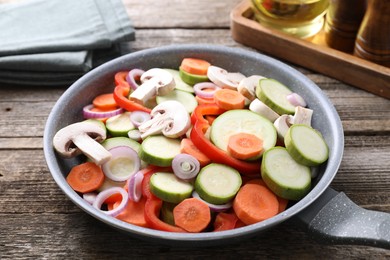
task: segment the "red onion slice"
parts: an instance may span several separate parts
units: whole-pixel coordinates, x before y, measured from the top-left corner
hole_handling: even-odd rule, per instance
[[[142,182],[144,178],[144,175],[142,171],[139,171],[133,175],[132,176],[128,181],[128,189],[129,199],[133,201],[137,202],[141,199],[142,195]]]
[[[198,83],[193,86],[195,94],[200,97],[203,98],[213,98],[216,90],[220,89],[220,87],[215,84],[211,82],[200,82],[202,83]],[[208,89],[207,91],[204,89]]]
[[[225,211],[231,208],[232,207],[232,203],[230,202],[223,204],[220,205],[208,203],[208,202],[203,200],[195,190],[192,193],[192,197],[196,198],[202,201],[208,205],[211,211],[216,212],[220,212]]]
[[[93,205],[94,201],[96,200],[97,194],[96,192],[87,192],[89,193],[84,193],[83,195],[83,199],[86,201],[91,205]]]
[[[198,160],[195,157],[188,154],[179,154],[174,157],[174,158],[172,162],[172,168],[174,173],[179,179],[188,181],[193,179],[196,177],[200,170],[200,164]]]
[[[103,118],[107,118],[112,117],[119,114],[123,113],[125,111],[121,108],[117,108],[119,109],[103,112],[99,112],[91,111],[92,107],[93,109],[93,104],[89,104],[83,108],[83,115],[85,119],[90,119]]]
[[[113,187],[111,188],[103,191],[98,194],[93,204],[93,207],[99,210],[110,216],[115,217],[121,213],[127,205],[128,201],[128,193],[123,188],[117,187]],[[107,199],[111,196],[118,193],[120,193],[122,197],[121,203],[118,206],[111,210],[106,211],[102,210],[101,209],[101,207],[105,201]]]
[[[139,171],[141,162],[139,157],[136,151],[130,147],[126,146],[117,146],[108,150],[112,155],[111,159],[107,162],[102,165],[102,169],[106,177],[114,181],[125,181],[129,179],[133,174]]]
[[[287,95],[287,100],[294,106],[299,106],[306,107],[307,105],[304,99],[299,94],[295,93],[290,93],[292,94]]]
[[[130,119],[134,126],[138,127],[145,122],[151,119],[151,115],[149,113],[141,111],[135,111],[130,113]]]
[[[139,85],[137,82],[137,81],[139,82],[141,77],[141,75],[146,71],[139,69],[131,69],[126,77],[126,80],[129,84],[131,88],[131,89],[135,90],[136,89],[140,86]]]

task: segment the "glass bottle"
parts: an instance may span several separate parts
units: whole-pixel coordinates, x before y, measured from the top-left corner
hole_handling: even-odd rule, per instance
[[[390,67],[390,0],[369,0],[366,13],[361,24],[355,44],[354,55],[355,55],[361,58],[369,60],[387,67]]]

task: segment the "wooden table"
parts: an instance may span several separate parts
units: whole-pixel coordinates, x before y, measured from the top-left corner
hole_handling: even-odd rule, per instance
[[[197,258],[216,257],[220,259],[233,258],[352,259],[384,259],[390,257],[390,251],[373,247],[337,245],[326,245],[313,239],[295,224],[288,221],[252,239],[233,245],[205,248],[181,248],[158,245],[127,236],[96,220],[79,209],[63,194],[51,177],[46,165],[42,148],[42,139],[45,122],[51,108],[68,86],[54,88],[32,87],[12,87],[0,84],[0,159],[2,163],[0,167],[0,259],[10,258],[15,259],[31,258],[36,259],[137,259],[149,257],[168,258]],[[390,212],[390,101],[336,80],[291,64],[316,83],[333,102],[341,118],[345,133],[345,151],[340,169],[331,186],[336,190],[345,192],[355,203],[366,209]],[[181,0],[158,1],[146,0],[141,1],[125,0],[126,7],[136,29],[136,40],[129,45],[132,51],[175,43],[207,43],[218,44],[240,48],[247,48],[233,41],[229,28],[229,13],[241,0],[214,1],[210,0],[187,1]]]

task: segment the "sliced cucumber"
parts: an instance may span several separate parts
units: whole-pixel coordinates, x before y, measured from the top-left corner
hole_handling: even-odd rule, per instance
[[[180,141],[177,139],[168,138],[162,135],[158,135],[154,136],[150,136],[143,140],[139,153],[140,159],[150,164],[163,167],[170,166],[174,157],[178,154],[180,154]]]
[[[107,129],[110,134],[115,137],[118,136],[127,136],[127,133],[131,130],[135,129],[135,127],[132,123],[130,119],[130,116],[131,112],[125,112],[123,113],[115,116],[108,119],[107,118],[106,125]]]
[[[175,84],[175,89],[185,91],[190,93],[194,93],[194,90],[192,86],[186,83],[182,80],[180,76],[180,72],[178,70],[170,69],[163,69],[171,73],[174,79],[176,86]]]
[[[309,167],[299,164],[291,157],[286,148],[282,147],[274,147],[263,154],[261,169],[261,176],[266,184],[274,193],[283,198],[290,200],[298,200],[305,196],[309,192],[311,185],[311,171]]]
[[[112,148],[119,146],[127,146],[134,149],[138,154],[141,145],[137,142],[129,138],[125,137],[113,137],[107,139],[101,143],[104,148],[108,150],[109,150]]]
[[[267,78],[259,80],[259,84],[256,88],[256,95],[259,99],[273,110],[280,115],[285,114],[295,114],[295,107],[288,101],[287,96],[293,92],[290,89],[278,81],[274,79]]]
[[[180,68],[179,67],[180,78],[186,83],[193,86],[194,85],[197,83],[204,82],[205,82],[209,81],[209,77],[208,79],[207,75],[201,75],[191,74],[185,71],[184,71]]]
[[[271,121],[249,110],[242,109],[244,110],[231,110],[224,113],[217,117],[214,121],[210,128],[210,137],[212,142],[219,148],[227,152],[228,142],[230,136],[239,133],[247,133],[252,134],[263,140],[263,152],[275,146],[277,139],[277,133],[275,128]],[[260,153],[259,155],[252,159],[258,159],[261,155]]]
[[[185,108],[188,113],[192,113],[196,107],[197,107],[198,103],[194,95],[188,92],[179,90],[174,90],[169,93],[169,94],[162,96],[157,96],[156,99],[157,104],[159,104],[165,101],[170,100],[174,100],[180,102]]]
[[[174,203],[179,203],[183,200],[190,197],[192,193],[193,189],[193,185],[189,182],[184,181],[177,178],[173,173],[167,172],[156,172],[151,176],[150,181],[150,189],[153,194],[162,200],[167,202]]]
[[[240,188],[242,183],[241,176],[238,171],[231,167],[222,164],[212,163],[203,168],[198,175],[195,182],[195,189],[201,198],[209,203],[216,204],[224,204],[232,200]]]
[[[177,205],[176,203],[172,203],[164,201],[163,201],[160,213],[160,217],[162,221],[171,225],[175,225],[174,220],[173,210],[176,205]]]
[[[328,147],[320,132],[309,126],[301,124],[293,124],[288,130],[284,140],[286,148],[292,157],[299,163],[308,166],[317,166],[321,164],[327,160],[329,155]]]

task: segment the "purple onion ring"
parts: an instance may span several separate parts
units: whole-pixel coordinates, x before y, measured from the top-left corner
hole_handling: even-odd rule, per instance
[[[132,89],[134,90],[138,88],[139,86],[140,85],[136,82],[139,81],[141,76],[145,71],[140,69],[133,69],[131,70],[130,70],[126,77],[126,80],[129,84],[131,88]]]
[[[216,91],[221,88],[215,84],[211,82],[202,82],[198,83],[193,86],[195,94],[201,98],[213,98],[214,96],[215,91]],[[208,89],[208,91],[205,91],[205,89]]]
[[[85,119],[90,119],[107,118],[112,117],[119,114],[123,113],[125,111],[121,108],[119,108],[114,110],[103,112],[95,112],[90,110],[94,107],[93,104],[90,104],[83,107],[83,115]]]
[[[128,193],[123,188],[117,187],[113,187],[99,193],[96,198],[93,204],[93,207],[101,211],[110,216],[115,217],[121,213],[125,208],[127,206],[128,200]],[[118,193],[122,194],[122,198],[121,202],[118,207],[115,208],[107,211],[101,210],[101,207],[107,198]]]
[[[127,181],[128,189],[129,199],[135,202],[137,202],[141,199],[142,195],[142,182],[144,178],[143,172],[142,171],[138,171]]]

